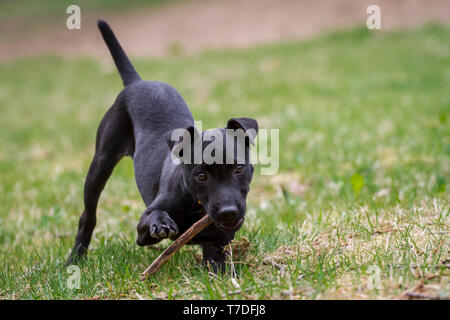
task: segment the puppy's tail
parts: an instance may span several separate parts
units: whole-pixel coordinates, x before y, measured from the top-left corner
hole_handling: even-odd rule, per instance
[[[142,80],[136,71],[119,43],[112,30],[106,22],[102,20],[98,20],[97,24],[100,31],[105,42],[106,43],[115,63],[123,82],[124,86],[126,86],[134,82]]]

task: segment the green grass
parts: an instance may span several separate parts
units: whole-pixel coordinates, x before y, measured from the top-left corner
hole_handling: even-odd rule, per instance
[[[31,38],[35,35],[46,34],[55,30],[55,26],[64,26],[69,15],[66,11],[70,5],[79,5],[81,13],[81,22],[83,27],[85,19],[94,21],[106,14],[113,15],[115,14],[135,11],[143,9],[148,10],[167,5],[177,0],[129,0],[125,1],[121,0],[23,0],[19,1],[13,0],[0,0],[0,43],[5,43],[17,41],[17,39],[27,39]]]
[[[81,289],[67,289],[68,274],[64,263],[73,243],[82,206],[82,184],[92,156],[98,123],[121,89],[121,83],[113,65],[92,60],[45,57],[18,60],[0,67],[0,299],[146,298],[193,299],[248,298],[298,299],[349,298],[395,298],[423,282],[422,294],[448,297],[449,230],[448,183],[449,176],[450,134],[450,29],[434,25],[403,32],[370,32],[364,29],[337,33],[304,42],[272,45],[243,50],[211,52],[189,57],[175,56],[158,60],[139,60],[134,63],[143,78],[169,82],[178,89],[190,106],[195,118],[203,121],[204,128],[224,126],[228,118],[239,116],[255,117],[263,128],[280,128],[280,172],[275,176],[260,176],[258,167],[250,195],[246,223],[237,236],[232,259],[239,276],[240,294],[229,276],[217,277],[210,275],[198,262],[200,251],[198,247],[185,247],[147,283],[139,282],[139,274],[170,242],[164,242],[150,249],[135,246],[136,225],[144,206],[134,182],[132,160],[126,159],[119,164],[100,199],[98,221],[87,260],[81,266]]]
[[[14,17],[14,19],[36,18],[40,18],[58,15],[66,16],[66,8],[71,5],[78,5],[83,12],[84,10],[91,11],[107,10],[112,11],[134,9],[145,6],[163,4],[174,0],[129,0],[125,1],[119,0],[24,0],[20,1],[10,0],[2,0],[0,3],[0,19],[10,19]]]

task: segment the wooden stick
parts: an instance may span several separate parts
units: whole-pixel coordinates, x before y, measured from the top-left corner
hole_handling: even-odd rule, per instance
[[[213,222],[212,218],[206,213],[202,218],[195,223],[186,231],[169,246],[158,258],[154,260],[152,264],[141,274],[141,281],[144,281],[147,277],[147,275],[152,275],[158,271],[160,267],[164,264],[184,245]]]

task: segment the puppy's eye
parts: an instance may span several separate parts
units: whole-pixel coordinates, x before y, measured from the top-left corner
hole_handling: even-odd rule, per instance
[[[195,175],[195,176],[197,180],[197,181],[202,182],[206,181],[207,180],[207,176],[204,172],[200,172]]]
[[[235,168],[235,173],[237,174],[241,174],[244,170],[244,165],[240,164],[242,165],[237,165]]]

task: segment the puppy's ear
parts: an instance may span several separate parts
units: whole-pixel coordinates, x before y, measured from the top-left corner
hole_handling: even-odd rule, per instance
[[[187,147],[190,151],[192,145],[193,147],[194,142],[198,140],[200,136],[200,134],[196,128],[192,126],[185,129],[181,128],[174,129],[167,132],[163,135],[169,148],[174,155],[179,158],[183,158],[183,149]]]
[[[180,137],[176,135],[174,131],[176,130],[176,129],[174,130],[170,130],[164,133],[163,136],[163,137],[169,148],[171,150],[171,152],[175,145],[176,144],[182,141],[182,136]]]
[[[233,118],[229,120],[228,120],[226,129],[234,129],[232,130],[242,129],[246,134],[249,138],[251,144],[254,145],[254,139],[255,139],[258,132],[258,124],[256,120],[251,118]]]

